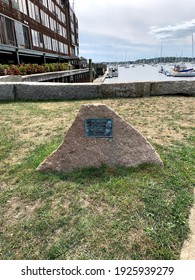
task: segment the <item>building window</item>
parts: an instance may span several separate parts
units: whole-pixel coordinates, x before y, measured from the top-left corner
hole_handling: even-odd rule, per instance
[[[79,49],[80,48],[76,47],[75,52],[76,56],[79,56]]]
[[[62,37],[67,38],[67,34],[66,30],[62,25],[57,22],[56,25],[57,23],[57,33],[62,36]]]
[[[56,21],[57,27],[57,33],[62,36],[62,37],[67,38],[67,35],[66,30],[62,25],[57,22]]]
[[[40,22],[40,19],[39,10],[38,6],[34,4],[30,1],[28,1],[29,15],[30,17],[39,22]]]
[[[63,53],[63,43],[61,42],[59,42],[59,52]]]
[[[50,27],[52,31],[57,32],[56,21],[52,18],[50,18]]]
[[[17,43],[19,46],[25,46],[25,41],[23,28],[23,24],[19,23],[20,22],[15,22],[15,29],[16,33]]]
[[[58,6],[54,7],[56,8],[55,11],[56,18],[57,16],[61,21],[60,16],[60,10]]]
[[[39,22],[40,22],[40,18],[39,9],[37,5],[34,5],[35,11],[35,20]]]
[[[51,0],[48,2],[48,9],[53,13],[55,10],[55,5],[53,1]]]
[[[66,23],[66,17],[65,12],[64,14],[61,10],[61,20],[65,25]]]
[[[57,17],[56,10],[56,6],[53,2],[52,10],[50,11],[54,14],[52,15],[56,15],[54,16]]]
[[[12,7],[19,10],[19,5],[18,0],[11,0],[12,4]]]
[[[7,39],[6,38],[6,34],[5,21],[5,17],[4,17],[0,15],[0,43],[2,44],[6,44]]]
[[[62,36],[65,38],[67,38],[67,32],[65,28],[63,26],[62,29]]]
[[[39,32],[38,31],[39,35],[39,43],[40,41],[39,45],[42,49],[43,47],[43,34]]]
[[[32,29],[31,31],[32,37],[33,46],[40,47],[40,37],[39,32],[36,31]]]
[[[74,32],[74,25],[71,21],[71,31]]]
[[[29,33],[29,28],[27,26],[23,25],[23,30],[25,42],[25,48],[30,49],[31,47],[31,45]]]
[[[74,14],[71,8],[70,11],[70,17],[71,21],[74,21]]]
[[[23,13],[27,15],[27,10],[26,1],[22,0],[18,0],[19,8],[19,10]]]
[[[47,0],[42,0],[42,4],[47,8],[48,8],[48,4]],[[49,1],[50,1],[51,0],[49,0]]]
[[[71,55],[75,55],[75,50],[72,46],[70,49]]]
[[[48,14],[47,14],[41,10],[40,13],[41,13],[41,17],[42,25],[43,25],[49,28],[50,27],[49,24],[49,18]]]
[[[67,54],[68,54],[68,45],[64,44],[64,53]]]
[[[29,16],[34,19],[35,19],[35,13],[34,4],[30,1],[28,1],[28,2]]]
[[[15,47],[16,43],[16,39],[14,33],[14,21],[10,20],[12,19],[6,18],[5,19],[5,24],[7,35],[7,41],[8,45],[14,45]]]
[[[59,52],[63,53],[64,54],[68,54],[68,46],[65,44],[61,42],[59,42]]]
[[[45,49],[52,50],[52,47],[51,38],[45,35],[43,35],[43,38]]]
[[[72,33],[71,35],[71,39],[73,44],[75,44],[75,37]]]
[[[58,41],[54,39],[52,39],[52,41],[53,51],[58,52],[59,50]]]

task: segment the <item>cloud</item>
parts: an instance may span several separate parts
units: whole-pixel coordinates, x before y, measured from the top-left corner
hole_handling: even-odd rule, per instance
[[[87,57],[89,53],[91,59],[102,60],[108,57],[115,59],[116,55],[120,59],[125,58],[132,59],[136,59],[140,57],[148,57],[160,55],[160,45],[159,40],[163,41],[163,56],[175,55],[175,52],[183,52],[187,55],[190,51],[191,42],[190,33],[195,32],[194,0],[186,0],[178,4],[178,0],[138,0],[134,1],[128,0],[75,0],[75,11],[79,20],[79,30],[80,54]],[[179,39],[180,40],[171,40],[169,39]]]
[[[183,22],[175,25],[168,25],[163,27],[155,26],[150,26],[150,29],[149,34],[153,36],[157,39],[161,40],[168,39],[174,39],[185,38],[192,34],[195,30],[195,19],[191,19],[193,20]]]

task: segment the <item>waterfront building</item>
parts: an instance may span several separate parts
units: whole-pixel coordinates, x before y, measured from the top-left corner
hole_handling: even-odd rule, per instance
[[[79,62],[78,20],[73,9],[70,5],[69,0],[0,0],[0,63],[17,63],[15,64],[27,63],[67,62],[78,65]]]

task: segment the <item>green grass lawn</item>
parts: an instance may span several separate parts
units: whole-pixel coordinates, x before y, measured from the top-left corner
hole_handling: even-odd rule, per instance
[[[182,244],[189,234],[188,217],[193,200],[195,147],[194,149],[194,115],[195,102],[193,97],[154,97],[138,99],[114,99],[87,101],[49,102],[38,102],[0,103],[0,110],[1,117],[0,134],[0,259],[141,259],[179,259]],[[42,160],[58,147],[68,129],[71,125],[81,105],[87,103],[103,103],[109,106],[144,135],[156,149],[164,163],[164,167],[145,164],[135,168],[109,168],[103,165],[100,169],[90,168],[66,174],[39,173],[36,168]]]

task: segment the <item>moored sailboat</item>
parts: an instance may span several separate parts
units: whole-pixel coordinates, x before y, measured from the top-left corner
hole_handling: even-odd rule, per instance
[[[170,71],[164,70],[164,72],[161,72],[168,76],[177,77],[195,77],[195,72],[194,68],[189,68],[183,63],[179,63],[181,64],[175,64],[173,68],[172,67]]]

